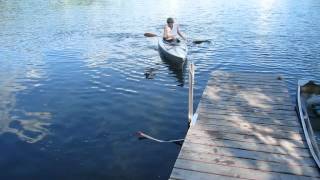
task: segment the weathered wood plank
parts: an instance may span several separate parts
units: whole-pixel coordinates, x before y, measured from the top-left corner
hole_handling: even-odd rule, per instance
[[[242,120],[244,121],[239,120],[235,120],[235,121],[231,119],[229,120],[225,120],[210,118],[206,117],[206,118],[201,115],[200,118],[198,115],[198,124],[209,125],[221,125],[235,127],[233,126],[251,128],[251,129],[256,128],[277,129],[285,131],[291,131],[299,133],[302,133],[303,131],[301,127],[297,126],[286,126],[285,123],[279,124],[273,123],[266,123],[262,122],[250,121]],[[204,120],[208,119],[211,121],[206,121]]]
[[[300,180],[308,180],[313,179],[312,177],[304,176],[297,176],[289,174],[272,172],[267,172],[258,170],[242,168],[234,167],[230,166],[226,166],[218,164],[204,163],[196,161],[192,161],[183,159],[178,159],[180,160],[175,163],[175,168],[186,169],[205,173],[213,173],[215,174],[229,176],[237,178],[250,179],[260,179],[277,180],[281,179]]]
[[[220,101],[221,104],[224,101],[230,100],[242,102],[255,102],[264,103],[279,104],[282,102],[284,105],[289,106],[290,106],[290,102],[291,103],[289,95],[287,96],[278,96],[275,94],[262,94],[261,92],[260,96],[247,95],[236,93],[232,93],[217,89],[207,88],[209,92],[207,92],[203,94],[203,98],[207,98],[208,100],[215,101]],[[256,98],[257,99],[252,99],[252,98]]]
[[[225,90],[243,89],[246,90],[254,90],[260,92],[264,92],[262,91],[270,92],[267,90],[270,90],[272,92],[279,92],[288,93],[288,89],[287,89],[286,85],[281,84],[277,83],[263,82],[249,82],[239,79],[230,80],[222,79],[214,79],[216,80],[209,81],[207,85],[209,86],[207,87],[214,87],[221,88],[219,87],[227,88],[229,88]],[[276,86],[278,91],[274,91],[274,88],[272,88]]]
[[[289,136],[288,135],[300,136],[303,137],[303,131],[295,131],[286,129],[274,128],[268,128],[268,126],[263,126],[248,124],[230,124],[232,123],[218,125],[214,124],[206,124],[199,123],[193,127],[200,128],[202,128],[210,130],[214,130],[218,129],[224,131],[230,130],[234,131],[235,129],[240,130],[247,132],[253,133],[272,134],[285,135]]]
[[[246,88],[241,87],[241,85],[231,86],[216,85],[210,87],[210,86],[205,90],[208,90],[204,93],[204,97],[206,97],[206,95],[210,95],[214,94],[224,96],[230,95],[228,94],[237,95],[235,98],[243,99],[247,99],[249,97],[254,97],[258,98],[262,100],[270,101],[270,100],[274,101],[275,100],[284,99],[288,100],[289,103],[290,101],[290,97],[288,93],[288,90],[274,89],[271,86],[269,89],[265,87],[261,87],[257,88],[255,84],[254,87],[247,86]]]
[[[224,81],[227,83],[233,85],[231,84],[234,84],[229,82],[236,81],[237,83],[239,82],[250,83],[254,83],[264,85],[275,85],[279,87],[286,87],[286,85],[284,81],[275,79],[274,77],[269,78],[269,77],[262,75],[262,76],[258,74],[254,75],[257,77],[250,77],[243,73],[239,74],[239,77],[235,76],[231,77],[226,77],[223,75],[221,76],[217,74],[212,74],[212,79],[210,79],[208,83],[210,86],[210,83],[215,82],[219,81],[217,80]]]
[[[240,100],[244,100],[249,102],[255,98],[260,102],[264,102],[275,103],[273,102],[281,103],[281,99],[285,105],[289,105],[290,101],[292,104],[289,94],[285,94],[278,91],[280,90],[271,89],[265,92],[261,91],[246,90],[237,89],[231,90],[233,89],[228,89],[228,87],[207,87],[204,92],[203,97],[206,98],[213,100],[219,100],[219,98],[231,98]]]
[[[289,113],[288,111],[262,111],[256,110],[252,108],[242,107],[235,108],[229,107],[222,108],[218,106],[206,104],[200,104],[199,107],[200,112],[207,111],[204,109],[213,109],[215,110],[214,113],[226,113],[230,114],[233,113],[238,114],[245,111],[249,115],[257,117],[269,116],[280,117],[290,120],[297,120],[296,113],[292,111],[292,112]]]
[[[243,168],[254,169],[269,172],[267,171],[274,172],[285,173],[289,174],[306,176],[315,177],[320,177],[320,174],[318,168],[314,168],[307,166],[284,165],[284,164],[272,162],[267,162],[249,159],[247,159],[231,157],[215,155],[213,156],[210,154],[194,152],[187,151],[183,151],[180,154],[178,158],[181,159],[192,160],[201,162],[218,164],[227,166],[231,166]]]
[[[201,105],[197,108],[206,109],[214,109],[215,111],[211,113],[211,114],[218,111],[225,112],[232,112],[234,113],[246,111],[247,115],[263,116],[268,115],[282,116],[284,115],[285,116],[281,118],[286,118],[287,120],[289,115],[290,117],[289,121],[290,120],[297,120],[297,114],[294,110],[293,108],[292,110],[286,109],[275,109],[277,108],[271,109],[266,109],[268,108],[263,109],[258,107],[240,106],[240,105],[235,106],[231,105],[219,105],[215,103],[201,103]]]
[[[285,87],[277,87],[276,89],[274,88],[276,85],[275,86],[268,84],[270,85],[259,84],[253,83],[249,83],[237,81],[238,82],[234,81],[227,82],[232,84],[233,85],[227,84],[228,83],[223,81],[218,80],[214,82],[208,84],[208,89],[211,90],[215,87],[215,91],[212,92],[228,93],[227,92],[231,93],[248,92],[252,92],[264,94],[271,94],[271,93],[280,95],[282,92],[283,94],[284,95],[280,97],[284,97],[288,98],[291,96],[288,96],[288,89]]]
[[[194,129],[194,128],[189,130],[187,137],[192,136],[201,138],[218,139],[233,140],[245,143],[251,143],[264,144],[276,146],[281,146],[288,147],[286,146],[302,148],[307,148],[307,144],[303,141],[283,139],[271,137],[266,137],[251,135],[233,134],[226,132],[213,131],[209,131]]]
[[[211,92],[209,90],[212,90],[212,92],[226,93],[235,94],[241,92],[252,92],[260,94],[270,93],[279,94],[283,93],[283,97],[290,99],[288,95],[288,89],[285,87],[278,87],[276,84],[275,86],[271,85],[264,85],[252,83],[253,84],[238,81],[228,82],[222,82],[218,80],[217,81],[209,83],[208,82],[207,89],[208,91],[205,91],[205,93]],[[230,84],[232,85],[228,84],[227,83],[232,83]]]
[[[199,113],[198,116],[198,122],[201,123],[206,124],[225,123],[223,124],[229,123],[233,124],[234,123],[246,123],[253,124],[270,125],[279,126],[280,129],[284,126],[290,128],[297,128],[302,129],[300,123],[297,121],[286,121],[282,119],[278,119],[271,117],[258,118],[254,117],[246,116],[248,117],[233,115],[226,116],[225,114],[211,114]]]
[[[237,128],[237,129],[224,126],[206,125],[208,126],[200,126],[200,124],[198,124],[193,127],[195,129],[210,131],[217,132],[226,132],[232,134],[252,135],[259,137],[269,137],[285,139],[296,140],[300,141],[304,140],[304,136],[303,136],[299,133],[287,132],[278,130],[274,130],[271,132],[262,131],[249,129],[243,129]]]
[[[230,97],[223,97],[221,95],[219,101],[217,101],[213,99],[201,99],[201,104],[215,104],[218,108],[219,106],[226,107],[224,106],[233,107],[243,106],[248,107],[255,108],[257,107],[262,109],[262,110],[266,109],[267,110],[283,110],[290,111],[295,110],[295,106],[290,103],[285,104],[280,102],[272,101],[271,103],[270,101],[262,102],[257,103],[256,100],[251,100],[249,103],[247,100],[241,99],[237,99],[233,98],[231,102],[230,99]]]
[[[272,118],[273,119],[288,121],[293,121],[298,122],[298,118],[293,116],[288,116],[282,115],[282,116],[274,114],[256,114],[250,113],[246,114],[242,114],[241,111],[235,112],[237,111],[232,112],[228,111],[221,111],[223,110],[209,112],[205,110],[206,109],[202,106],[197,109],[197,113],[200,114],[200,113],[205,114],[205,113],[209,115],[216,115],[214,114],[223,115],[235,116],[244,117],[249,117],[253,118],[262,119],[264,120]],[[271,118],[266,118],[269,117]]]
[[[257,81],[261,82],[262,81],[266,81],[266,83],[269,83],[274,81],[272,80],[277,80],[275,81],[280,82],[284,85],[285,85],[283,80],[278,80],[274,75],[270,74],[252,73],[244,72],[246,73],[240,72],[231,72],[233,73],[217,72],[218,71],[211,73],[212,77],[211,80],[215,81],[216,80],[221,79],[232,80],[237,79],[241,80],[245,80],[246,82]]]
[[[212,80],[225,78],[226,79],[234,79],[238,78],[243,79],[247,81],[249,81],[252,79],[259,79],[257,80],[262,81],[264,80],[268,82],[272,81],[270,80],[275,80],[280,81],[283,83],[283,78],[281,78],[282,80],[280,80],[277,78],[282,76],[280,75],[276,75],[268,73],[254,72],[231,72],[219,71],[215,71],[211,73],[212,79]]]
[[[178,168],[174,168],[171,175],[170,179],[179,180],[192,180],[190,179],[199,180],[236,180],[240,178],[235,178],[227,176],[224,176],[212,173],[204,173],[197,171],[187,170]]]
[[[271,104],[273,105],[267,104],[262,104],[262,103],[254,105],[245,104],[241,102],[237,102],[233,101],[229,103],[227,102],[219,103],[212,101],[202,100],[200,105],[204,105],[208,107],[212,107],[218,109],[225,109],[226,107],[229,109],[241,110],[243,109],[248,110],[248,113],[252,111],[253,112],[260,112],[279,113],[283,113],[292,114],[296,115],[295,109],[292,105],[292,107],[279,105],[280,104]]]
[[[216,139],[214,140],[208,138],[198,137],[188,137],[185,141],[196,145],[198,144],[205,145],[213,147],[225,147],[241,149],[246,150],[263,152],[270,153],[281,154],[286,155],[290,155],[294,157],[301,157],[299,156],[306,157],[311,157],[311,156],[308,149],[300,148],[294,148],[290,146],[273,146],[264,144],[248,143],[250,142],[245,143],[237,141],[231,140]]]
[[[316,165],[313,159],[312,158],[304,157],[296,157],[285,155],[268,153],[262,152],[245,150],[241,149],[222,147],[213,147],[205,145],[197,144],[196,145],[188,142],[185,142],[183,145],[182,150],[203,153],[207,153],[212,155],[212,156],[216,155],[241,158],[250,159],[268,162],[274,162],[292,165],[303,165],[307,166],[316,167]]]

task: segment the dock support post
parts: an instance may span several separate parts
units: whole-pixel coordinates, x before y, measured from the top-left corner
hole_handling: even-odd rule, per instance
[[[189,65],[189,99],[188,104],[189,102],[188,113],[188,118],[189,126],[192,121],[193,115],[193,93],[194,77],[194,65],[195,64],[191,63]]]

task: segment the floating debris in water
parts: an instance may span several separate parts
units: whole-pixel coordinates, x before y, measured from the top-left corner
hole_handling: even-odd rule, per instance
[[[146,79],[153,79],[155,75],[155,71],[158,69],[152,68],[147,68],[145,71],[144,76],[145,74]]]

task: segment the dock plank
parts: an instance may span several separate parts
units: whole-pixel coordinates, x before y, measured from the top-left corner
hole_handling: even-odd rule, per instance
[[[255,151],[246,150],[234,148],[222,147],[214,147],[205,145],[189,143],[191,142],[187,141],[183,144],[182,150],[187,151],[198,152],[210,154],[214,156],[214,155],[218,155],[231,157],[235,157],[247,159],[252,159],[266,162],[274,162],[286,164],[291,165],[303,165],[312,167],[316,167],[316,165],[314,161],[311,157],[297,157],[289,155],[284,155],[280,154],[270,153]]]
[[[257,122],[251,121],[250,123],[248,122],[237,121],[227,120],[223,120],[211,118],[211,121],[207,121],[203,122],[201,121],[204,117],[200,116],[202,117],[198,117],[198,124],[209,125],[226,126],[230,126],[232,127],[237,126],[245,128],[256,129],[266,128],[267,130],[272,129],[277,129],[285,131],[290,131],[298,133],[303,133],[303,131],[301,127],[297,126],[286,126],[285,123],[281,124],[265,123],[257,121],[259,122]],[[228,122],[226,125],[226,121]]]
[[[256,151],[269,153],[273,153],[287,155],[298,157],[302,156],[305,157],[310,157],[310,154],[308,149],[300,148],[295,148],[288,146],[272,146],[264,144],[248,143],[250,142],[244,143],[238,141],[218,139],[214,140],[208,138],[198,137],[194,137],[194,138],[186,140],[186,142],[202,145],[205,145],[213,147],[225,147],[241,149],[246,150]]]
[[[254,135],[246,135],[233,133],[214,131],[210,131],[193,129],[189,130],[188,134],[197,137],[213,139],[218,139],[233,140],[245,143],[251,143],[272,145],[275,146],[275,145],[282,146],[287,146],[303,148],[307,148],[305,141],[300,141],[296,140],[294,141],[286,139],[277,138],[271,137],[266,137],[260,136],[258,137]]]
[[[216,174],[210,173],[204,173],[196,171],[189,170],[177,168],[174,168],[171,175],[170,179],[173,180],[191,179],[204,180],[214,180],[212,179],[219,180],[221,179],[226,180],[236,180],[240,178],[235,178],[228,176],[224,176]]]
[[[232,124],[237,123],[243,123],[256,124],[273,125],[277,126],[281,128],[284,126],[290,128],[297,128],[302,129],[299,122],[297,121],[286,121],[282,119],[279,119],[271,117],[258,118],[254,117],[246,116],[248,117],[243,116],[239,116],[232,114],[231,114],[227,116],[224,114],[207,114],[202,113],[198,114],[198,122],[201,123],[206,124],[225,123],[223,124],[230,123]]]
[[[197,161],[201,162],[218,164],[227,166],[231,166],[243,168],[254,169],[258,170],[265,171],[284,173],[296,175],[308,176],[313,177],[320,177],[320,172],[319,174],[318,168],[311,168],[308,166],[300,166],[290,165],[284,166],[280,163],[273,162],[269,162],[267,163],[256,160],[231,157],[217,155],[213,156],[210,154],[201,153],[188,151],[182,151],[184,152],[180,154],[179,159],[183,159]]]
[[[250,128],[238,126],[238,127],[231,126],[211,125],[201,125],[199,124],[193,127],[196,129],[204,130],[209,131],[211,131],[228,132],[233,134],[254,135],[258,137],[270,137],[286,139],[297,140],[303,140],[304,138],[301,133],[298,133],[290,131],[286,131],[275,129],[265,128],[267,129],[255,128]]]
[[[227,166],[218,164],[204,163],[202,162],[179,159],[175,165],[176,168],[185,169],[189,169],[194,171],[210,173],[219,175],[228,176],[236,178],[249,179],[260,179],[277,180],[281,179],[294,180],[306,180],[315,179],[315,178],[307,176],[295,175],[290,174],[273,172],[269,171],[268,172],[264,171],[257,170],[245,168],[240,168],[231,166]]]

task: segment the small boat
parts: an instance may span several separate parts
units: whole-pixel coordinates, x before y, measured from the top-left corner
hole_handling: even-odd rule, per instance
[[[188,50],[187,45],[185,41],[181,41],[178,43],[176,42],[172,43],[166,42],[161,38],[159,38],[158,41],[158,47],[161,58],[162,57],[167,60],[169,60],[173,62],[174,63],[184,63],[187,57],[187,52]]]
[[[318,167],[320,168],[320,111],[320,84],[318,84],[313,81],[299,80],[298,82],[297,101],[299,117],[300,118],[307,144],[312,155]]]

